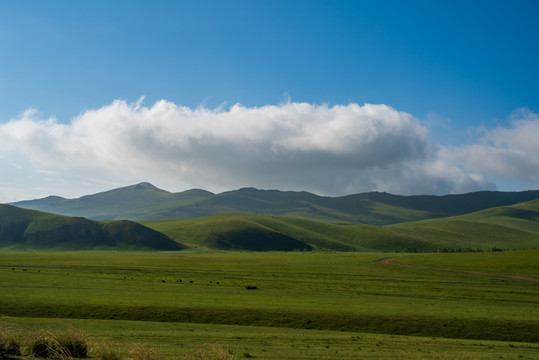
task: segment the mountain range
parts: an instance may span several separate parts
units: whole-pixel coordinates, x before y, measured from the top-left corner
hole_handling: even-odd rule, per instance
[[[185,218],[231,213],[247,213],[294,217],[328,222],[338,224],[361,224],[384,225],[466,214],[498,206],[506,206],[539,198],[539,191],[507,192],[486,191],[455,195],[435,196],[420,195],[412,196],[401,196],[378,192],[363,193],[339,197],[320,196],[309,192],[266,190],[247,188],[215,194],[204,190],[194,189],[182,192],[173,193],[157,188],[147,182],[73,199],[52,196],[36,200],[16,202],[11,204],[18,207],[62,215],[83,217],[95,220],[151,220]]]
[[[539,248],[539,191],[509,192],[486,191],[455,195],[435,196],[403,196],[374,192],[338,197],[325,197],[306,192],[281,191],[246,188],[217,194],[197,189],[176,193],[166,192],[146,182],[72,200],[55,196],[0,206],[0,246],[7,248],[45,248],[80,249],[110,248],[127,249],[179,250],[188,247],[213,250],[286,251],[298,250],[351,251],[472,251],[496,249],[522,249]]]

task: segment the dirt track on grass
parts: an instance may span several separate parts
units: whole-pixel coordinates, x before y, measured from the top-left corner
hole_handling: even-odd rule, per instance
[[[394,266],[407,268],[420,269],[440,271],[449,272],[469,274],[475,275],[495,277],[529,281],[535,282],[539,282],[539,278],[528,277],[522,276],[491,273],[474,271],[445,268],[432,267],[418,266],[403,264],[401,264],[394,262],[397,258],[395,257],[389,257],[376,262],[383,265]]]

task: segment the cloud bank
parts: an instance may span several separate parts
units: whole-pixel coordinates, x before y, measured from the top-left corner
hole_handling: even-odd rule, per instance
[[[477,143],[450,150],[444,155],[453,162],[461,164],[464,169],[471,170],[493,178],[504,179],[509,179],[522,187],[535,188],[539,187],[539,116],[527,109],[519,109],[511,115],[509,127],[499,126],[491,130],[486,131]]]
[[[162,100],[149,107],[143,106],[141,101],[133,103],[118,100],[101,108],[84,112],[65,125],[52,118],[42,119],[36,111],[30,110],[0,126],[0,161],[13,171],[31,173],[35,183],[44,179],[50,183],[80,182],[91,185],[118,184],[125,185],[140,181],[149,181],[178,190],[196,187],[218,192],[246,186],[288,190],[309,190],[320,194],[337,195],[368,191],[385,191],[398,194],[438,194],[457,193],[496,188],[484,175],[508,176],[518,179],[525,177],[539,184],[539,144],[532,135],[539,134],[539,118],[530,112],[520,112],[510,128],[498,128],[486,133],[480,143],[460,148],[451,149],[428,143],[428,128],[411,115],[386,105],[354,104],[331,106],[291,102],[260,107],[247,107],[237,104],[227,108],[209,109],[203,106],[193,109]],[[0,180],[6,188],[13,186],[5,174]]]

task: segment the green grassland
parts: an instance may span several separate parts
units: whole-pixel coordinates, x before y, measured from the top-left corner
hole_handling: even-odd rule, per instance
[[[464,253],[442,254],[431,254],[424,256],[400,255],[397,263],[417,266],[445,268],[468,271],[480,271],[500,274],[525,276],[539,279],[539,250],[528,250],[526,251],[514,251],[494,252],[490,253],[486,256],[482,253]]]
[[[539,354],[539,344],[531,343],[437,338],[412,336],[361,333],[355,332],[249,326],[184,323],[170,323],[145,321],[64,319],[6,317],[0,317],[0,330],[6,330],[13,334],[18,334],[23,338],[39,329],[51,332],[77,330],[82,332],[87,340],[90,348],[90,357],[104,343],[118,350],[127,359],[130,348],[143,346],[155,351],[163,359],[185,359],[201,350],[209,349],[213,346],[218,346],[224,349],[236,359],[252,358],[261,359],[395,359],[443,359],[447,360],[536,359]]]
[[[497,207],[469,214],[438,219],[433,219],[382,226],[368,225],[340,225],[307,219],[249,214],[224,214],[195,218],[145,221],[141,223],[167,235],[172,239],[190,246],[214,249],[275,250],[291,250],[372,251],[398,252],[415,251],[423,252],[484,250],[499,249],[528,249],[539,248],[539,201],[535,200],[510,206]],[[256,239],[270,239],[264,243],[255,243]],[[278,238],[280,243],[273,240]]]
[[[539,343],[539,287],[536,282],[440,271],[389,266],[376,263],[385,255],[372,253],[273,252],[259,253],[187,253],[5,252],[0,254],[0,287],[4,290],[0,302],[0,312],[16,323],[18,318],[83,319],[98,321],[107,320],[142,321],[155,331],[158,326],[150,323],[163,323],[164,327],[178,324],[235,325],[276,329],[267,333],[289,333],[289,341],[305,330],[306,338],[319,336],[310,330],[329,331],[344,342],[365,333],[373,334],[404,335],[412,343],[416,336],[434,338],[437,344],[440,338]],[[538,250],[515,252],[496,252],[465,254],[425,254],[397,255],[397,261],[422,265],[444,261],[450,267],[519,275],[522,270],[521,264],[530,264],[525,275],[539,277],[537,265]],[[272,345],[259,346],[247,351],[263,358],[262,348],[272,352]],[[244,341],[233,343],[249,348],[248,336]],[[393,347],[400,347],[384,340],[376,340]],[[278,340],[274,346],[282,346],[282,340]],[[349,349],[362,346],[348,344]],[[9,324],[3,317],[0,323]]]

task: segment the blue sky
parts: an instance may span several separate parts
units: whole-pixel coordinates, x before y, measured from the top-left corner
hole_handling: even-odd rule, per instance
[[[138,181],[150,181],[174,192],[197,186],[219,191],[245,186],[315,191],[332,195],[371,190],[405,193],[449,193],[484,189],[523,190],[539,186],[535,141],[522,139],[534,135],[539,111],[539,3],[535,1],[407,1],[6,1],[0,2],[0,137],[0,167],[0,202],[49,195],[76,196]],[[97,124],[103,119],[125,132],[141,128],[140,122],[152,122],[169,133],[178,131],[197,146],[163,143],[155,127],[127,140],[119,135],[103,145]],[[334,120],[345,115],[333,107],[356,105],[384,105],[373,119],[364,108],[357,111],[343,110],[351,119],[333,138],[321,139],[316,132],[298,133],[314,124],[324,135]],[[254,140],[250,137],[223,137],[208,128],[191,129],[192,122],[218,128],[224,124],[199,118],[211,114],[263,135]],[[118,165],[108,165],[76,155],[77,139],[90,139],[84,151],[96,160],[101,150],[130,166],[115,174]],[[320,163],[281,180],[249,170],[262,162],[270,169],[299,169],[292,157],[303,164]],[[380,162],[367,165],[360,161],[375,146],[396,149]],[[162,101],[177,109],[206,110],[187,118],[171,110],[166,121],[155,105]],[[321,145],[347,135],[367,146],[342,149]],[[135,142],[153,138],[149,159],[138,162],[144,155]],[[251,119],[244,124],[229,111],[237,103]],[[283,135],[295,143],[309,135],[310,147],[288,144],[279,148]],[[217,165],[210,161],[216,151],[237,159]],[[293,104],[308,104],[309,109],[296,118],[285,111],[297,112]],[[261,121],[269,116],[280,121],[259,129]],[[259,158],[243,159],[241,152],[259,153]],[[169,158],[159,170],[147,165]],[[383,129],[369,136],[357,129]],[[389,120],[400,113],[399,127]],[[297,119],[294,126],[287,126],[286,119]],[[155,116],[141,120],[142,111]],[[424,185],[417,186],[417,178],[426,179]],[[307,183],[314,178],[322,179],[314,185]],[[210,144],[199,139],[213,139]]]

